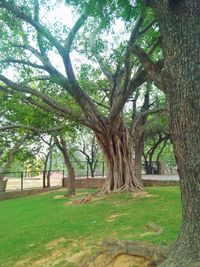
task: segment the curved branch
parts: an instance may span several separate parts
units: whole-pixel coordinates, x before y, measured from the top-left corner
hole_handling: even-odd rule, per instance
[[[161,69],[162,70],[160,66],[152,61],[151,61],[149,57],[143,49],[138,46],[135,46],[134,48],[134,52],[143,66],[151,80],[153,80],[158,88],[162,90],[164,90],[163,87],[164,89],[162,75]]]
[[[1,0],[0,3],[0,7],[5,9],[13,14],[18,18],[21,19],[31,25],[47,39],[52,45],[56,47],[56,48],[59,52],[61,55],[64,51],[64,49],[57,39],[53,36],[49,30],[45,28],[40,23],[33,19],[29,16],[18,6],[13,2],[15,1],[7,1]]]
[[[143,23],[144,19],[142,15],[140,14],[139,14],[136,20],[135,25],[131,33],[128,43],[127,48],[124,59],[125,72],[125,76],[124,89],[125,87],[125,90],[128,85],[131,73],[131,66],[132,68],[131,60],[131,56],[133,52],[133,48],[135,44],[137,37],[140,31],[140,29]]]
[[[45,95],[41,92],[26,86],[23,86],[20,84],[15,83],[8,79],[4,76],[0,74],[0,80],[6,84],[8,86],[14,90],[19,92],[28,93],[35,96],[40,98],[44,103],[53,108],[67,115],[72,115],[73,113],[71,110],[66,108],[59,103],[55,101],[51,98]],[[2,86],[1,87],[2,89]]]
[[[124,106],[128,98],[131,97],[131,96],[135,90],[145,82],[147,81],[147,77],[146,72],[143,68],[139,68],[129,83],[127,90],[120,92],[122,93],[118,95],[115,101],[112,106],[110,113],[110,119],[112,119],[112,120],[117,117],[118,114],[120,113]]]
[[[6,58],[8,59],[1,60],[0,63],[9,63],[20,64],[30,66],[34,68],[45,70],[46,70],[45,66],[36,64],[37,63],[33,63],[29,61],[24,60],[20,60],[12,58]]]
[[[96,124],[95,121],[88,120],[80,114],[77,114],[72,111],[68,109],[68,113],[58,110],[55,108],[49,105],[44,104],[37,100],[33,99],[33,98],[22,95],[21,98],[22,102],[26,104],[31,104],[31,105],[40,109],[46,112],[50,112],[62,118],[64,118],[70,121],[74,121],[86,126],[92,129],[97,130],[99,129]],[[0,85],[0,90],[6,94],[7,95],[14,95],[14,94],[13,90],[10,90]]]
[[[76,22],[72,28],[66,40],[65,49],[65,54],[69,54],[70,52],[71,47],[73,43],[75,37],[77,33],[83,24],[87,19],[87,16],[84,14],[82,14],[78,20]]]
[[[24,129],[29,130],[36,133],[47,133],[54,132],[62,130],[66,127],[66,125],[58,126],[53,128],[45,129],[39,129],[35,127],[26,125],[12,124],[8,125],[5,125],[1,127],[0,128],[0,132],[4,131],[8,131],[14,129]]]

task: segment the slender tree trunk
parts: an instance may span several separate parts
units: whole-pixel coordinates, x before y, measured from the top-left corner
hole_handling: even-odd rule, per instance
[[[135,140],[135,175],[140,182],[142,181],[142,156],[143,152],[144,140],[143,136],[140,136],[142,137],[137,140]]]
[[[71,196],[76,194],[75,185],[75,171],[68,152],[66,142],[63,137],[60,137],[60,142],[59,140],[56,136],[55,138],[55,142],[57,146],[63,155],[64,159],[68,174],[68,188],[66,196]]]
[[[75,171],[70,159],[68,153],[65,152],[64,158],[67,169],[69,182],[68,183],[68,187],[67,196],[75,195],[76,191],[75,193]]]
[[[48,152],[45,159],[43,171],[43,188],[46,187],[46,181],[47,167],[48,160],[49,156],[49,152]]]
[[[180,1],[175,1],[159,0],[156,9],[163,39],[162,43],[164,56],[164,81],[165,89],[169,105],[170,123],[170,127],[180,179],[180,187],[181,191],[183,220],[179,236],[171,249],[166,261],[161,264],[162,267],[189,267],[200,266],[200,137],[200,44],[200,4],[199,0],[194,0],[188,1],[184,0]]]
[[[95,174],[95,171],[93,167],[93,163],[92,162],[88,162],[90,170],[91,177],[94,178]]]
[[[50,187],[50,180],[52,168],[53,158],[53,150],[54,144],[52,144],[52,140],[50,142],[49,153],[49,157],[48,157],[49,159],[49,163],[47,175],[47,187]]]
[[[97,132],[95,133],[101,148],[104,155],[106,166],[107,174],[107,178],[105,186],[103,189],[103,192],[108,193],[119,191],[132,191],[132,192],[141,190],[143,187],[139,180],[136,178],[135,171],[135,166],[132,149],[132,139],[127,128],[124,125],[123,121],[121,120],[119,127],[110,133],[108,129],[105,134]]]

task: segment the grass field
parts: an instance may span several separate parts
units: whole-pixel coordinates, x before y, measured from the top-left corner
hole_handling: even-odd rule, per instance
[[[96,245],[104,238],[130,239],[143,240],[156,244],[170,244],[176,237],[180,226],[181,218],[180,193],[178,187],[155,187],[146,189],[148,193],[146,196],[135,196],[130,193],[115,194],[97,198],[88,203],[82,204],[74,204],[70,202],[70,199],[54,197],[65,193],[60,191],[56,192],[3,201],[0,202],[0,266],[4,267],[23,266],[66,266],[72,267],[75,266],[76,259],[96,249]],[[149,230],[146,225],[151,222],[164,229],[161,234],[157,234]],[[76,198],[82,197],[89,192],[95,192],[91,190],[79,190]]]

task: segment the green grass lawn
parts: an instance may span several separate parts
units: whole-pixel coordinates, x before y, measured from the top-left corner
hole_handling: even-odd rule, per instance
[[[77,205],[65,205],[71,199],[57,198],[53,197],[65,193],[63,192],[54,192],[15,199],[0,202],[0,266],[25,266],[29,264],[23,264],[23,259],[29,260],[31,266],[45,266],[45,263],[31,264],[33,262],[54,254],[58,258],[66,253],[64,249],[70,248],[72,253],[80,252],[86,244],[93,246],[104,238],[109,238],[144,240],[156,244],[169,244],[175,240],[180,227],[181,219],[180,193],[178,187],[156,187],[146,189],[150,196],[146,197],[133,197],[133,194],[124,193],[105,196],[89,203]],[[159,235],[148,233],[149,229],[145,226],[149,221],[163,228],[163,232]],[[61,262],[46,266],[74,266],[72,263],[68,265]],[[75,197],[83,197],[83,193],[94,192],[90,191],[78,190],[80,194]],[[60,250],[61,253],[55,254]]]

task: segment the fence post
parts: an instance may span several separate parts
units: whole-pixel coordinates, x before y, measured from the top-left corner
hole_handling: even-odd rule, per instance
[[[47,187],[46,186],[45,181],[46,175],[46,171],[43,171],[43,188]]]
[[[47,187],[51,188],[50,187],[50,183],[51,175],[51,171],[47,171]]]
[[[64,187],[64,168],[63,170],[63,174],[62,183],[62,187]]]
[[[21,172],[21,191],[23,191],[23,172]]]
[[[102,176],[104,177],[105,170],[104,163],[103,161],[102,163]]]
[[[87,179],[89,176],[89,170],[88,161],[87,164]]]

